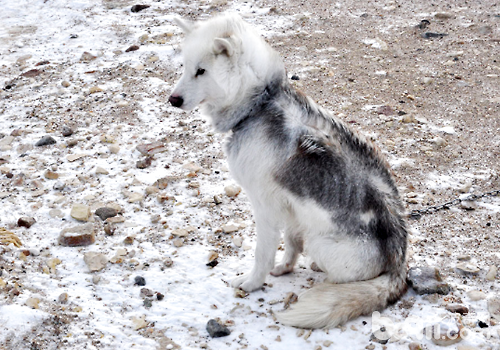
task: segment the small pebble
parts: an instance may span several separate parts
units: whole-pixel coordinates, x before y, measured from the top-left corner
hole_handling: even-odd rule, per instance
[[[230,335],[230,331],[226,326],[219,324],[216,320],[212,319],[208,321],[206,328],[207,331],[212,338],[215,338],[222,337]]]
[[[494,281],[496,279],[497,271],[498,273],[498,268],[495,266],[490,266],[490,267],[485,277],[486,280],[490,281]]]
[[[131,46],[124,51],[126,52],[130,52],[139,50],[139,46],[135,45],[133,45]]]
[[[104,230],[105,234],[109,236],[113,236],[115,231],[116,231],[116,226],[111,223],[105,223],[104,228]]]
[[[35,218],[29,217],[22,217],[18,219],[17,225],[20,227],[24,227],[29,228],[34,224],[36,223],[36,222]]]
[[[477,301],[486,299],[487,295],[483,292],[476,290],[472,290],[467,293],[467,294],[469,298],[473,301]]]
[[[108,207],[100,207],[102,208],[98,208],[95,212],[95,216],[96,215],[103,221],[111,217],[118,215],[118,211],[116,209]]]
[[[149,308],[153,307],[152,306],[152,300],[153,299],[147,298],[145,299],[144,299],[143,303],[144,307]]]
[[[68,302],[68,295],[67,293],[63,293],[59,295],[58,299],[57,299],[59,303],[64,304]]]
[[[139,169],[144,169],[149,167],[150,166],[151,166],[153,158],[151,157],[147,157],[143,159],[136,162],[136,167]]]
[[[150,5],[143,5],[137,4],[139,5],[135,5],[131,7],[131,12],[136,13],[141,11],[150,7]]]
[[[455,304],[449,304],[444,308],[449,311],[453,313],[458,313],[462,315],[464,315],[468,314],[469,311],[467,307],[463,305]]]
[[[158,292],[159,293],[156,293],[157,300],[160,301],[164,299],[164,295],[163,294]]]
[[[146,284],[146,282],[144,278],[140,276],[136,276],[134,279],[134,285],[143,286],[147,285]]]
[[[67,137],[71,136],[72,134],[73,136],[74,131],[69,127],[68,126],[64,126],[62,129],[62,136]]]
[[[56,141],[53,137],[49,136],[45,136],[40,139],[40,140],[35,143],[35,146],[39,147],[42,146],[51,145],[56,143]]]

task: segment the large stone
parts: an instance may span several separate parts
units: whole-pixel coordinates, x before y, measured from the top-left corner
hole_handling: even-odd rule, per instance
[[[90,223],[86,224],[72,227],[63,229],[60,234],[59,239],[59,244],[65,246],[73,247],[78,246],[87,246],[95,242],[95,234],[93,225]]]
[[[451,288],[448,284],[444,282],[440,274],[438,269],[431,267],[425,266],[423,267],[414,267],[409,270],[408,275],[408,282],[411,287],[420,295],[437,293],[440,294],[445,295],[450,292]]]

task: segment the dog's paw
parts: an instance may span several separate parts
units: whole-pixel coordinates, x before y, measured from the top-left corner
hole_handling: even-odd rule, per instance
[[[262,287],[263,283],[264,282],[254,281],[247,276],[248,275],[244,275],[236,278],[232,281],[231,286],[235,288],[239,288],[247,292],[251,292],[256,290]]]
[[[273,270],[271,270],[270,274],[276,277],[279,276],[290,273],[293,271],[293,266],[292,266],[289,264],[280,264],[276,266],[275,266]]]

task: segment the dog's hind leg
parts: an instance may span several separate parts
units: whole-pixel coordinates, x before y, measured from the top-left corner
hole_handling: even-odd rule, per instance
[[[280,276],[292,272],[295,264],[299,255],[303,250],[303,238],[301,234],[298,230],[295,224],[293,228],[291,225],[287,225],[284,236],[285,246],[285,254],[281,263],[275,266],[273,270],[269,273],[274,276]]]
[[[254,211],[257,235],[257,242],[255,254],[255,262],[252,271],[248,274],[238,277],[232,281],[232,286],[240,288],[248,292],[254,291],[262,286],[266,277],[274,266],[276,253],[280,237],[279,227],[272,210],[265,210],[268,208],[258,208],[254,205],[255,211]]]
[[[326,282],[333,283],[344,283],[363,280],[368,280],[374,278],[383,272],[384,267],[379,249],[376,247],[376,243],[370,240],[366,241],[352,237],[331,237],[317,236],[308,243],[307,249],[307,253],[327,275]]]

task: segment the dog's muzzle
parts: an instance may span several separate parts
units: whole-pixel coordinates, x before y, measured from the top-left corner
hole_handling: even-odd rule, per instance
[[[183,104],[184,101],[182,97],[181,96],[171,95],[169,98],[169,102],[170,102],[172,106],[180,108]]]

